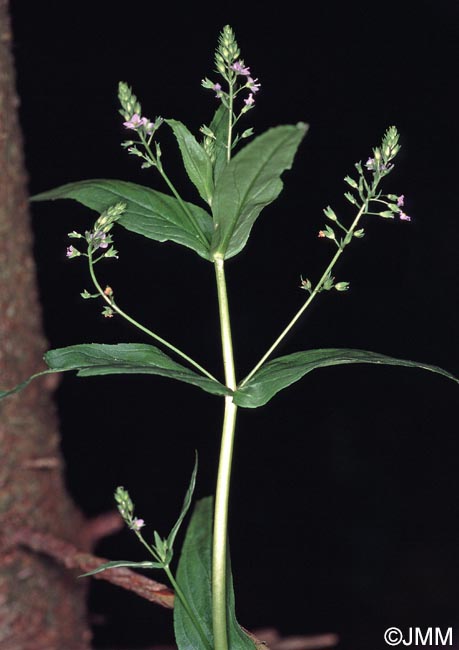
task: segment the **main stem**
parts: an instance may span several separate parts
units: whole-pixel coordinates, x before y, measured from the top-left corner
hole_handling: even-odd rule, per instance
[[[227,565],[228,509],[232,460],[237,407],[234,403],[232,397],[228,395],[225,399],[225,406],[216,490],[214,518],[212,565],[212,607],[214,646],[214,650],[228,650],[227,617]],[[217,258],[215,262],[215,268],[219,307],[222,347],[224,368],[226,385],[232,390],[236,390],[236,382],[229,311],[223,259]]]

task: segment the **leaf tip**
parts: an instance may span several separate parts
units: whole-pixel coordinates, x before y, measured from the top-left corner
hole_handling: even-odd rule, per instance
[[[301,121],[296,124],[296,127],[304,134],[306,134],[309,129],[309,124],[306,123]]]

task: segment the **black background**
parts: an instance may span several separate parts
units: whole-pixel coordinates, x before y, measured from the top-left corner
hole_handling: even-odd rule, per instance
[[[145,171],[119,147],[125,135],[116,100],[118,80],[127,80],[141,100],[145,115],[180,118],[194,131],[210,120],[217,103],[212,92],[200,89],[200,79],[213,75],[213,52],[220,29],[228,22],[235,29],[244,60],[262,84],[255,109],[245,119],[258,133],[275,124],[305,121],[312,125],[278,201],[263,212],[243,253],[226,264],[239,376],[247,372],[306,298],[298,288],[300,274],[318,279],[334,248],[316,235],[325,222],[321,209],[330,202],[345,220],[353,217],[342,180],[357,160],[365,161],[389,124],[398,126],[403,147],[385,191],[404,195],[412,223],[367,219],[365,239],[348,248],[336,272],[338,279],[351,281],[351,292],[322,294],[278,352],[283,354],[313,347],[355,347],[436,364],[457,373],[457,32],[459,11],[454,1],[279,3],[270,7],[255,3],[222,6],[162,4],[140,0],[136,3],[80,2],[12,3],[15,54],[31,194],[83,178],[120,178],[166,190],[153,170]],[[239,619],[248,628],[275,626],[284,634],[338,632],[343,650],[382,649],[382,632],[390,626],[458,626],[458,492],[457,387],[443,378],[416,370],[361,366],[317,371],[259,410],[240,412],[231,506],[231,540]],[[218,399],[189,386],[147,377],[88,379],[64,378],[58,394],[69,489],[88,516],[111,509],[114,487],[126,484],[148,526],[167,534],[181,503],[197,448],[200,458],[197,497],[213,493],[222,405]],[[126,310],[221,375],[213,268],[189,250],[168,244],[150,242],[120,229],[115,236],[121,259],[101,265],[101,278],[115,289],[117,300]],[[52,348],[82,342],[145,341],[121,321],[102,319],[97,301],[81,301],[79,291],[90,286],[83,262],[66,260],[67,232],[91,227],[94,215],[72,201],[32,205],[36,252],[46,331]],[[109,585],[94,584],[90,606],[98,621],[94,635],[98,647],[138,647],[172,641],[171,615]],[[198,201],[187,184],[172,135],[160,129],[164,163],[187,199]],[[111,558],[143,559],[142,551],[127,531],[102,542],[96,552]]]

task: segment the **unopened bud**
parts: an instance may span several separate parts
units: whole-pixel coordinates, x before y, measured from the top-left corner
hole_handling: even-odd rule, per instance
[[[331,207],[329,206],[322,210],[327,217],[328,218],[333,221],[337,221],[337,217],[335,213]]]
[[[357,187],[358,189],[358,185],[357,183],[354,179],[347,175],[344,179],[350,186],[356,189]]]
[[[301,276],[301,281],[300,288],[304,290],[311,291],[312,288],[312,284],[310,280],[308,279],[303,279]]]
[[[358,203],[355,197],[349,192],[345,192],[344,195],[347,200],[352,204],[354,205],[358,205]]]

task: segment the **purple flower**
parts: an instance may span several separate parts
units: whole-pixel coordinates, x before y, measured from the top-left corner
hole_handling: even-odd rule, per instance
[[[248,97],[245,99],[244,100],[244,104],[245,102],[246,106],[252,106],[255,102],[254,98],[252,93],[250,93]]]
[[[148,135],[154,131],[154,124],[144,117],[140,117],[136,112],[131,118],[131,119],[123,123],[123,127],[124,125],[126,129],[137,130],[143,127],[143,128]]]
[[[261,86],[261,85],[258,81],[258,79],[253,79],[249,76],[247,80],[247,85],[250,90],[254,93],[258,92]]]
[[[145,524],[144,520],[139,518],[135,517],[130,525],[130,527],[132,530],[139,531],[143,526],[144,528]]]
[[[144,123],[145,118],[141,118],[136,112],[131,118],[131,119],[123,123],[123,127],[124,126],[128,129],[136,130],[141,127]]]
[[[411,217],[406,214],[402,211],[400,211],[399,214],[399,219],[405,221],[411,221]]]
[[[109,242],[105,240],[107,239],[107,234],[101,231],[87,233],[87,239],[88,243],[92,243],[95,249],[100,248],[104,249],[108,248]]]
[[[215,83],[212,88],[212,90],[214,90],[216,94],[215,96],[218,98],[219,98],[222,96],[222,92],[221,88],[222,88],[220,83]]]
[[[386,171],[389,167],[384,163],[380,161],[376,161],[375,158],[370,157],[365,164],[366,168],[370,171],[375,171],[377,170],[382,171]]]
[[[233,69],[237,74],[249,77],[250,75],[250,70],[249,68],[244,66],[244,61],[240,60],[231,65],[231,69]]]
[[[397,199],[397,206],[400,207],[404,206],[404,195],[400,195]]]
[[[66,257],[69,258],[69,259],[80,255],[80,252],[71,245],[66,249]]]

